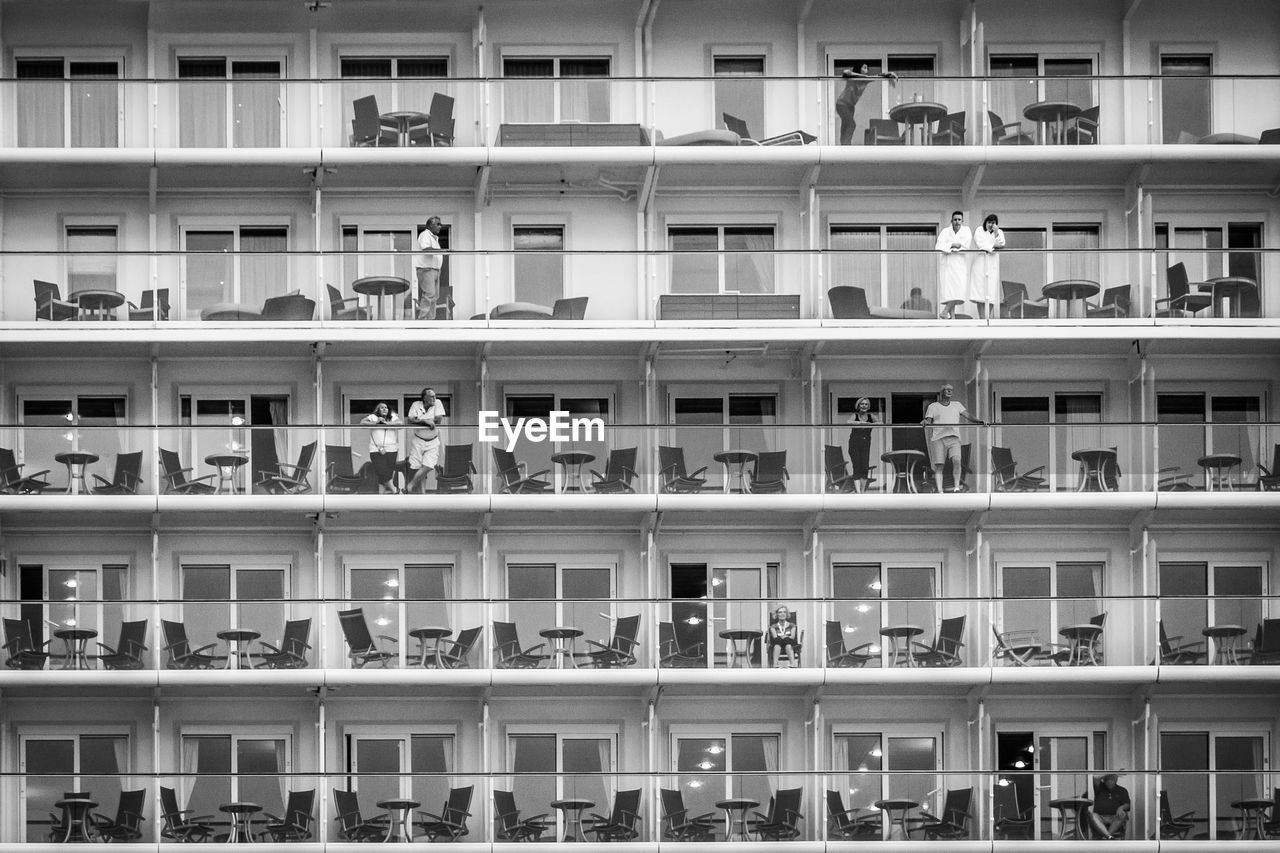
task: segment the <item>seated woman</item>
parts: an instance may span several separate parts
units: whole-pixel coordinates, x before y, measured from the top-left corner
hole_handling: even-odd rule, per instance
[[[1124,838],[1131,805],[1129,793],[1124,787],[1118,785],[1118,775],[1113,772],[1093,779],[1093,804],[1090,810],[1090,822],[1096,835],[1104,839]]]
[[[800,648],[800,634],[793,616],[785,605],[780,605],[774,612],[766,636],[768,649],[769,667],[777,666],[776,659],[780,653],[779,649],[785,649],[789,667],[796,667],[799,658]]]

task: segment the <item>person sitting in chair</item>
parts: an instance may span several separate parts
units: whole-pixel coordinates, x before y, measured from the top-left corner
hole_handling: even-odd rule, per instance
[[[785,649],[790,667],[796,666],[800,650],[799,631],[790,611],[785,605],[781,605],[774,612],[767,634],[767,640],[769,663],[770,667],[777,666],[776,659],[780,653],[778,649]]]
[[[1090,813],[1090,822],[1096,834],[1103,839],[1123,838],[1131,807],[1130,795],[1124,787],[1118,785],[1118,775],[1113,772],[1093,779],[1093,803]]]

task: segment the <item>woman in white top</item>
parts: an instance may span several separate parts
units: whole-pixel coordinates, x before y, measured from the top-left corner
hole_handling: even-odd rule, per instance
[[[978,318],[998,317],[998,305],[1002,300],[1001,287],[1000,260],[996,250],[1006,246],[1005,236],[998,224],[998,217],[994,214],[988,214],[983,221],[982,227],[973,237],[974,247],[979,253],[972,264],[969,288],[969,299],[975,303]]]
[[[361,421],[367,424],[382,424],[381,428],[370,429],[369,446],[370,459],[379,482],[379,493],[393,493],[397,491],[393,481],[398,454],[400,428],[394,426],[402,423],[397,414],[391,410],[386,402],[379,402],[372,413]]]

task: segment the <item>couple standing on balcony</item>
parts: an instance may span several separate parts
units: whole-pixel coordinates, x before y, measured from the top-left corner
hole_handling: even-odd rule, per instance
[[[951,213],[950,226],[941,230],[934,248],[943,254],[939,285],[939,302],[943,308],[939,316],[945,319],[956,319],[956,306],[970,300],[975,304],[979,318],[995,317],[1001,300],[1000,262],[996,250],[1005,246],[1006,241],[995,214],[988,214],[983,221],[982,228],[975,235],[964,225],[964,212],[957,210]],[[964,253],[974,249],[980,252],[971,265]]]

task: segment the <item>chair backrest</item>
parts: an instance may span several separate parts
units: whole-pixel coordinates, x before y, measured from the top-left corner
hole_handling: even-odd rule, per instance
[[[286,621],[280,648],[283,652],[299,656],[305,661],[311,623],[311,617]]]
[[[827,620],[825,624],[825,635],[828,660],[844,655],[846,649],[843,636],[843,627],[841,621]]]
[[[498,833],[501,840],[510,840],[510,831],[516,828],[519,822],[518,813],[513,792],[495,789],[493,793],[493,797],[495,812],[495,818],[498,824]]]
[[[1108,288],[1104,291],[1101,303],[1104,306],[1113,305],[1119,310],[1127,315],[1131,305],[1130,293],[1131,285],[1120,285]]]
[[[898,122],[892,119],[878,118],[869,119],[868,126],[868,135],[876,140],[895,140],[901,138],[901,133]]]
[[[870,319],[871,315],[864,289],[860,287],[845,285],[839,285],[829,289],[827,294],[833,317],[839,319]]]
[[[1021,812],[1018,807],[1017,790],[1015,784],[996,784],[993,789],[993,822],[998,824],[1003,820],[1018,820],[1021,816]]]
[[[681,793],[679,790],[662,788],[660,792],[664,820],[669,820],[678,815],[682,815],[685,811]]]
[[[1182,261],[1167,267],[1167,287],[1169,297],[1176,298],[1187,295],[1189,291],[1189,280],[1185,265]]]
[[[296,469],[296,474],[299,479],[303,478],[310,472],[317,448],[317,442],[311,442],[301,448],[298,458]]]
[[[465,444],[446,444],[444,450],[444,456],[443,475],[449,477],[459,477],[471,473],[473,466],[473,447],[471,443]]]
[[[1260,625],[1261,635],[1256,645],[1255,651],[1260,651],[1268,654],[1280,653],[1280,618],[1265,618]]]
[[[454,126],[454,97],[437,92],[432,95],[428,113],[428,126],[432,136],[441,136],[452,141]]]
[[[116,651],[121,654],[136,656],[140,657],[142,651],[146,645],[148,620],[144,619],[136,621],[124,622],[121,626],[119,643],[116,647]]]
[[[848,472],[843,450],[839,445],[824,445],[824,467],[828,484],[847,475]]]
[[[376,139],[381,132],[380,113],[375,96],[370,95],[353,100],[353,131],[358,141]]]
[[[175,789],[170,787],[160,786],[160,794],[162,815],[167,824],[181,823],[181,816]]]
[[[349,446],[343,445],[326,445],[326,457],[330,478],[339,477],[351,477],[355,475],[353,467],[352,452]]]
[[[29,623],[25,620],[19,619],[3,618],[6,643],[14,646],[10,649],[10,653],[34,651],[34,643]]]
[[[312,818],[316,789],[308,789],[299,791],[290,790],[287,799],[284,816],[285,822],[298,826],[306,826]]]
[[[12,449],[0,447],[0,486],[7,486],[21,479],[20,473],[17,469],[16,455]]]
[[[742,139],[753,140],[745,121],[728,113],[722,113],[722,119],[725,126],[728,130],[738,135]]]
[[[482,628],[477,626],[460,631],[454,645],[453,654],[464,662],[474,646],[482,631]]]
[[[630,654],[637,644],[637,640],[640,621],[640,615],[632,615],[619,617],[615,625],[613,638],[610,645],[611,649],[626,654]]]
[[[1028,293],[1026,285],[1022,282],[1002,280],[1001,284],[1002,288],[1002,301],[1006,303],[1013,301],[1017,301],[1026,300]]]
[[[358,827],[362,822],[357,794],[353,791],[344,790],[335,788],[333,792],[335,805],[337,812],[337,817],[340,822],[342,832]]]
[[[184,622],[178,622],[162,619],[162,631],[167,649],[172,657],[179,657],[187,655],[190,651],[190,644],[185,631],[185,626]]]
[[[1012,456],[1012,450],[1006,447],[992,446],[991,451],[993,470],[998,487],[1015,479],[1016,466]]]
[[[966,113],[963,111],[948,114],[938,121],[936,135],[955,135],[962,143],[965,135]]]
[[[992,111],[988,110],[987,113],[990,127],[994,138],[1000,138],[995,136],[996,132],[1004,123],[1000,116]]]
[[[755,468],[752,472],[752,483],[774,483],[783,480],[786,463],[787,451],[780,451],[762,452],[758,455]]]
[[[473,791],[473,785],[459,788],[451,788],[441,817],[450,822],[459,825],[465,825],[471,802]]]
[[[666,656],[672,653],[676,650],[676,638],[673,623],[668,621],[661,621],[658,627],[659,649],[660,655]]]
[[[340,622],[345,640],[352,652],[366,652],[375,646],[361,607],[349,610],[339,611]]]
[[[944,802],[942,820],[946,822],[962,828],[966,827],[972,804],[973,788],[948,790]]]
[[[779,789],[775,795],[773,810],[771,816],[776,823],[783,823],[794,826],[800,816],[803,794],[803,788]]]
[[[496,467],[496,472],[505,486],[512,486],[521,479],[518,464],[513,452],[496,447],[492,449]]]
[[[122,791],[120,795],[115,821],[116,827],[138,830],[140,826],[142,815],[147,793],[145,789]]]
[[[1104,626],[1107,614],[1104,611],[1103,613],[1096,615],[1089,620],[1090,624],[1100,627]]]
[[[628,789],[630,790],[618,791],[615,796],[613,808],[610,818],[611,824],[629,827],[633,827],[638,818],[641,795],[641,789]]]
[[[636,447],[611,450],[606,464],[605,481],[620,481],[630,484],[635,474],[638,451]]]
[[[338,313],[340,309],[340,304],[344,299],[340,290],[339,290],[331,284],[326,283],[326,286],[330,302],[331,313],[330,313],[331,319],[338,319]]]
[[[515,623],[499,621],[494,621],[493,625],[495,644],[495,648],[499,656],[500,660],[518,654],[523,650],[519,643],[517,627]]]
[[[966,616],[962,615],[956,617],[944,618],[941,623],[935,644],[935,650],[950,655],[958,655],[960,650],[966,620]]]
[[[684,451],[682,447],[658,446],[659,462],[664,484],[687,475],[684,459]]]
[[[590,297],[576,297],[570,298],[558,299],[553,303],[552,320],[584,320],[585,310]]]
[[[174,451],[160,448],[159,453],[162,471],[166,480],[165,489],[172,489],[186,484],[186,477],[182,470],[182,465],[178,453]]]
[[[113,485],[133,491],[140,479],[140,475],[142,460],[142,451],[127,453],[117,454],[115,474],[113,480]]]
[[[34,292],[36,302],[39,303],[48,299],[61,300],[60,287],[55,283],[39,280],[33,280]]]
[[[1160,651],[1161,657],[1166,656],[1172,653],[1171,645],[1168,639],[1163,620],[1159,620],[1158,624]]]

